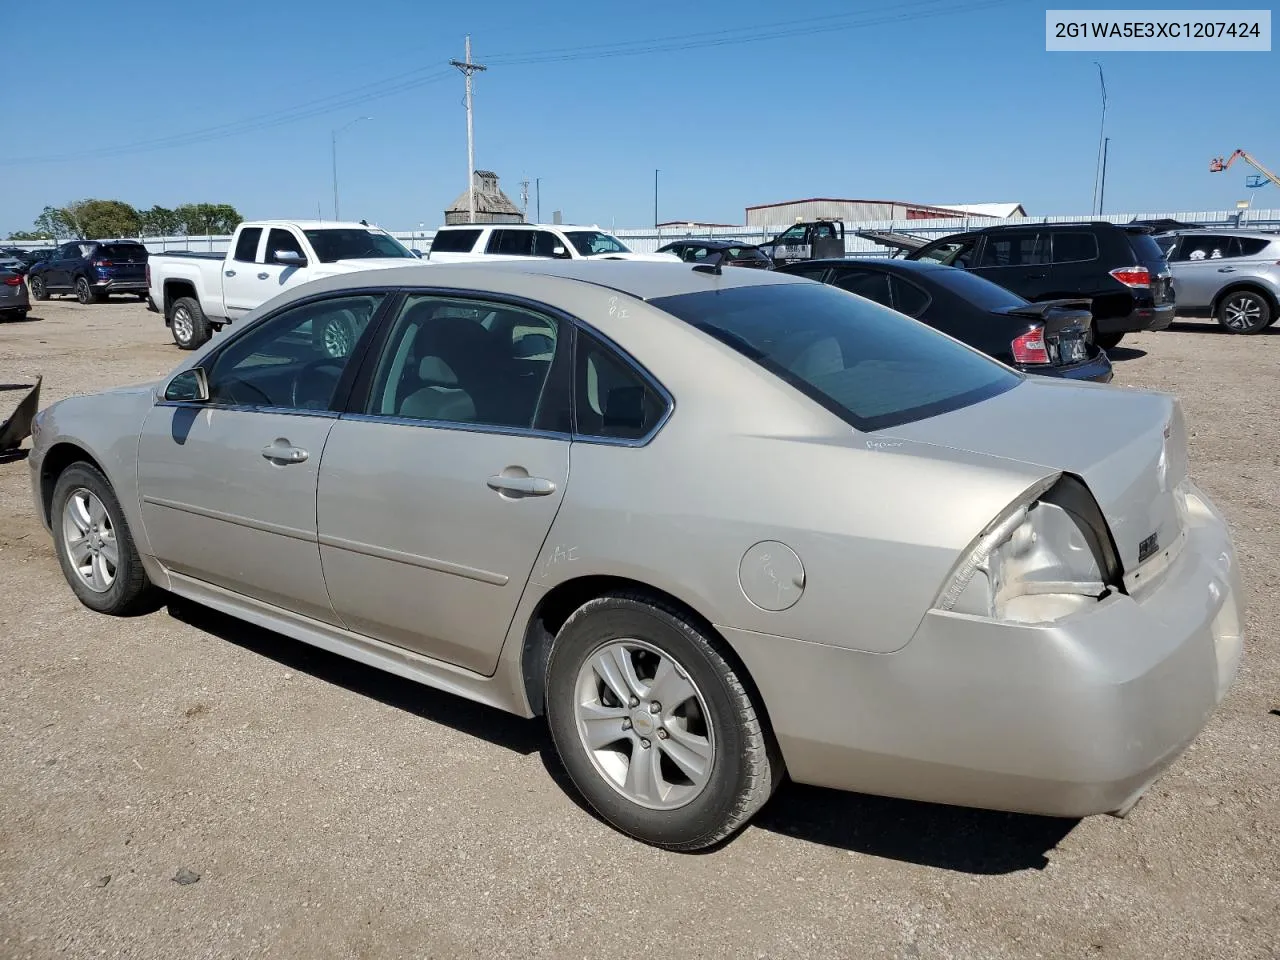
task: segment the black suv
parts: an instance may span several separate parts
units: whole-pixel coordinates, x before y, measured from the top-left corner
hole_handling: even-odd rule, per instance
[[[115,240],[111,241],[73,241],[63,244],[47,259],[32,265],[28,275],[28,284],[32,298],[45,301],[51,293],[69,292],[75,294],[81,304],[103,301],[111,293],[130,293],[146,300],[148,288],[146,269],[148,254],[146,247],[137,241]]]
[[[1089,297],[1094,321],[1094,341],[1106,350],[1116,346],[1127,332],[1166,329],[1174,317],[1174,298],[1169,267],[1148,226],[1092,222],[1001,225],[943,237],[907,254],[908,260],[930,260],[963,268],[1033,301]]]

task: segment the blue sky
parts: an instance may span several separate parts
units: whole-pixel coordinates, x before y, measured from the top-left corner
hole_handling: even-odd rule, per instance
[[[1017,0],[809,0],[784,27],[787,5],[761,0],[728,3],[428,2],[421,0],[178,3],[171,0],[94,5],[72,0],[76,26],[42,42],[5,42],[0,88],[21,94],[0,136],[0,232],[27,228],[43,206],[88,197],[120,198],[139,206],[201,201],[233,203],[246,217],[332,217],[331,130],[363,114],[374,116],[341,135],[338,154],[343,218],[365,218],[394,229],[432,228],[465,185],[466,153],[462,77],[446,66],[471,32],[475,59],[491,67],[476,80],[476,165],[497,171],[517,203],[521,176],[542,177],[542,217],[562,209],[566,220],[640,227],[653,221],[653,170],[660,167],[660,218],[742,222],[746,205],[812,196],[888,198],[920,202],[1021,201],[1031,213],[1086,213],[1092,196],[1099,116],[1096,58],[1106,69],[1110,144],[1108,211],[1226,209],[1247,195],[1244,167],[1209,175],[1209,158],[1242,147],[1280,168],[1280,130],[1270,98],[1280,84],[1280,53],[1046,53],[1043,4]],[[1255,191],[1254,206],[1280,208],[1280,190]],[[754,28],[789,36],[733,43]],[[636,43],[638,56],[600,47]],[[545,62],[549,50],[566,50],[569,59]]]

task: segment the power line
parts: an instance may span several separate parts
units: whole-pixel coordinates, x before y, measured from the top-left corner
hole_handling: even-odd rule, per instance
[[[968,2],[948,0],[904,0],[890,13],[874,12],[879,3],[868,3],[865,9],[817,17],[701,32],[495,56],[489,58],[490,64],[510,66],[628,57],[743,44],[849,30],[971,12],[1008,5],[1014,0],[972,0]],[[0,166],[111,158],[138,153],[178,148],[280,127],[440,82],[453,75],[451,71],[422,67],[278,110],[222,124],[157,138],[57,155],[0,158]]]

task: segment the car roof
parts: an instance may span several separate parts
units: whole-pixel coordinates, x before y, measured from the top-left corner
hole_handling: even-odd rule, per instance
[[[1168,231],[1165,235],[1179,236],[1188,235],[1194,236],[1215,235],[1233,236],[1252,239],[1263,239],[1271,241],[1280,241],[1280,233],[1234,228],[1203,227],[1198,229],[1180,229]]]
[[[801,278],[770,271],[728,269],[718,274],[686,264],[615,260],[539,260],[526,261],[491,261],[450,264],[419,264],[341,274],[313,281],[298,288],[303,295],[368,286],[412,286],[485,290],[486,279],[504,287],[509,286],[513,274],[597,285],[643,300],[649,300],[690,293],[717,291],[740,287],[809,282]]]
[[[437,228],[437,232],[449,230],[494,228],[495,229],[515,229],[592,230],[601,231],[601,226],[594,224],[553,224],[521,222],[473,223],[447,224]]]
[[[813,266],[833,266],[870,267],[905,273],[921,274],[940,271],[950,271],[958,268],[927,260],[912,260],[884,257],[867,257],[863,258],[832,258],[804,261],[778,268],[782,273]]]
[[[681,238],[666,245],[683,244],[710,247],[754,247],[759,245],[749,241],[726,238],[705,239],[701,238]]]

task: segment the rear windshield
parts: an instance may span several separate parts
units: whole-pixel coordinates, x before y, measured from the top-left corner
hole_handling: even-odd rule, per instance
[[[985,311],[994,311],[1024,305],[1029,302],[1017,294],[997,284],[962,269],[953,267],[929,271],[927,276],[939,285],[963,299]]]
[[[147,248],[139,244],[125,244],[113,243],[100,245],[98,255],[106,259],[135,260],[146,260],[148,256]]]
[[[751,246],[745,246],[741,247],[731,247],[727,249],[730,256],[735,259],[746,260],[764,260],[768,258],[757,247]]]
[[[922,324],[885,307],[827,285],[804,283],[782,283],[774,285],[755,285],[654,299],[653,305],[696,327],[764,367],[861,431],[873,431],[931,417],[972,404],[1009,390],[1021,382],[1022,376]]]
[[[320,262],[331,263],[336,261],[384,258],[413,258],[413,254],[387,233],[376,229],[352,228],[330,228],[304,231]]]
[[[1147,233],[1130,233],[1128,237],[1131,248],[1138,262],[1143,263],[1159,262],[1165,260],[1165,254],[1153,236]]]

